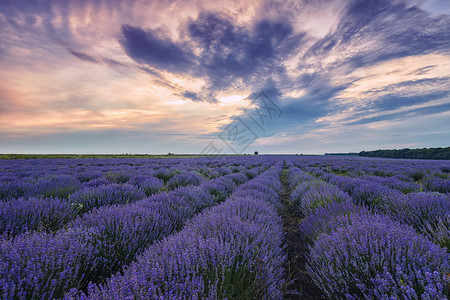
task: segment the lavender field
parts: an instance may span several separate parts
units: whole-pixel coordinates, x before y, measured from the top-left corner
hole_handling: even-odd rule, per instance
[[[0,299],[448,299],[450,282],[449,252],[450,246],[450,161],[398,160],[351,157],[304,156],[242,156],[151,159],[58,159],[0,160]]]

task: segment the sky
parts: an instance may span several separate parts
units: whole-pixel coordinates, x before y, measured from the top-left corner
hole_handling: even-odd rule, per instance
[[[216,154],[224,153],[317,154],[382,149],[435,147],[450,147],[450,0],[332,0],[242,1],[187,0],[183,1],[123,0],[2,0],[0,6],[0,153],[193,153]]]

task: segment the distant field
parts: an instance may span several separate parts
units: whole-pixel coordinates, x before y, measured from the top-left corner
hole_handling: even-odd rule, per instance
[[[163,155],[141,154],[0,154],[0,159],[67,159],[90,158],[116,158],[114,159],[123,158],[136,158],[151,159],[174,158],[181,158],[204,157],[230,156],[243,156],[241,155],[215,155],[193,154],[167,154]]]

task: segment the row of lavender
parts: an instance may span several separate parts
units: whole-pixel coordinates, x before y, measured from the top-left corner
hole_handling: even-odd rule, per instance
[[[259,172],[261,167],[256,167],[254,162],[244,162],[239,166],[226,167],[210,164],[210,167],[193,163],[189,166],[189,161],[175,165],[147,163],[142,169],[142,163],[136,162],[133,169],[124,161],[111,165],[117,169],[112,173],[110,164],[103,170],[104,164],[92,166],[88,161],[83,164],[78,160],[69,160],[64,165],[53,162],[44,165],[38,164],[31,165],[27,177],[19,177],[24,172],[13,168],[25,162],[20,162],[6,168],[0,174],[0,193],[4,192],[4,202],[0,201],[0,236],[4,239],[31,230],[49,231],[56,230],[77,217],[95,208],[107,205],[131,203],[165,190],[172,190],[180,186],[193,185],[198,185],[207,180],[234,173],[241,172],[251,178]],[[48,169],[32,171],[37,166]],[[43,177],[34,178],[36,172]],[[72,170],[71,174],[60,174]],[[92,176],[86,176],[88,170]],[[18,194],[18,198],[10,197]],[[83,184],[79,181],[83,177]]]
[[[450,163],[446,161],[412,160],[382,159],[350,157],[346,158],[330,157],[325,156],[323,157],[310,157],[303,159],[296,159],[296,166],[320,176],[329,173],[346,177],[367,179],[372,180],[395,189],[398,189],[406,193],[416,191],[427,191],[445,193],[450,193],[450,182],[449,178],[450,172]]]
[[[194,181],[199,186],[181,187],[130,203],[126,205],[101,206],[81,215],[56,232],[30,232],[2,241],[0,247],[2,258],[0,265],[0,275],[1,297],[5,299],[16,298],[20,299],[61,297],[72,288],[76,290],[85,288],[89,282],[101,282],[129,263],[150,244],[180,229],[186,221],[204,209],[222,201],[240,184],[255,176],[274,162],[268,162],[250,170],[237,166],[243,173],[238,173],[234,170],[227,175],[206,181]],[[129,185],[103,185],[81,189],[81,193],[103,191],[113,187],[129,189]],[[33,202],[35,198],[24,200],[9,199],[4,205]],[[182,175],[191,183],[196,177],[189,173],[181,173],[172,178]],[[125,194],[111,193],[107,197],[120,198]],[[125,203],[130,201],[114,200],[113,203]],[[67,198],[72,199],[79,192],[75,192]]]
[[[429,164],[428,168],[419,169],[408,169],[398,170],[396,175],[389,177],[385,177],[369,175],[354,176],[356,177],[338,175],[333,172],[329,172],[329,166],[326,168],[309,167],[305,169],[320,178],[338,187],[345,192],[351,195],[356,204],[368,206],[372,210],[389,215],[394,219],[406,224],[413,226],[418,232],[425,236],[438,245],[450,249],[450,181],[447,174],[445,180],[443,174],[438,174],[443,183],[439,185],[438,191],[430,190],[423,187],[424,182],[422,177],[416,177],[417,173],[426,174],[427,180],[431,179],[432,165],[437,170],[436,163]],[[450,168],[450,164],[440,163],[439,169],[443,169]],[[403,172],[403,176],[410,174],[406,179],[400,180],[401,176],[400,172]]]
[[[292,166],[289,172],[290,183],[295,189],[291,199],[306,217],[301,221],[300,232],[310,245],[310,251],[307,268],[314,281],[329,298],[336,299],[446,299],[448,292],[449,255],[444,247],[448,247],[448,238],[449,230],[448,221],[450,211],[448,195],[437,193],[410,192],[401,185],[392,185],[392,181],[365,175],[354,178],[338,175],[336,171],[327,173],[313,165],[305,166],[305,161],[294,161],[295,164],[328,181],[319,180],[314,176]],[[330,169],[330,161],[326,167]]]
[[[170,185],[176,183],[176,179],[171,178],[178,174],[194,171],[206,179],[210,179],[231,173],[239,172],[259,166],[264,163],[262,159],[234,158],[223,158],[219,160],[211,158],[194,158],[189,159],[144,160],[132,159],[84,159],[50,160],[43,159],[37,160],[2,160],[0,164],[0,202],[23,197],[40,196],[66,198],[80,188],[97,186],[114,183],[118,184],[127,182],[131,184],[138,185],[146,192],[145,177],[155,177],[162,180],[166,183],[172,179]],[[152,192],[152,183],[148,192]]]
[[[65,298],[92,299],[268,299],[278,299],[282,297],[281,288],[283,284],[283,265],[286,258],[282,249],[283,236],[282,223],[277,211],[280,206],[278,194],[281,189],[280,174],[283,165],[281,161],[258,177],[238,187],[231,197],[221,204],[200,214],[191,221],[179,232],[150,247],[138,257],[137,261],[124,270],[123,274],[118,274],[107,280],[105,284],[90,284],[88,294],[73,291]]]

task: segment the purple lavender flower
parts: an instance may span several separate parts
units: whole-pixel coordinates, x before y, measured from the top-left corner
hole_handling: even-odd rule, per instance
[[[355,185],[350,194],[356,203],[361,204],[367,205],[371,207],[380,207],[384,205],[388,198],[402,197],[402,193],[399,191],[391,189],[385,186],[375,182],[367,180],[359,180],[355,180]]]
[[[118,184],[127,182],[127,181],[131,179],[135,174],[133,171],[124,169],[118,169],[120,170],[116,170],[108,172],[105,175],[104,173],[104,177],[110,181],[110,182]]]
[[[36,194],[41,195],[48,197],[68,198],[70,194],[74,193],[77,190],[81,187],[81,183],[76,179],[71,176],[65,175],[60,175],[58,176],[52,176],[49,178],[44,178],[40,179],[34,184],[37,191]]]
[[[145,194],[135,186],[127,184],[111,184],[91,188],[87,188],[79,190],[71,195],[69,198],[69,202],[79,207],[81,214],[96,207],[99,207],[104,205],[121,204],[131,203],[144,198]]]
[[[77,208],[66,201],[56,198],[33,198],[21,198],[2,203],[0,203],[0,236],[7,237],[11,237],[24,232],[37,230],[46,231],[56,230],[64,224],[73,219],[77,216],[78,212]]]
[[[173,192],[169,193],[176,199],[184,199],[177,203],[182,206],[186,204],[188,209],[191,213],[184,213],[184,220],[191,217],[195,214],[201,211],[206,208],[210,207],[216,204],[218,199],[213,196],[205,187],[206,182],[198,187],[190,186],[177,188]],[[178,202],[175,201],[171,201],[171,206]]]
[[[178,187],[191,185],[196,186],[200,185],[204,180],[202,176],[196,173],[192,172],[186,172],[188,173],[183,173],[176,175],[169,180],[167,184],[167,185],[169,189],[173,189]]]
[[[404,226],[386,217],[375,215],[350,215],[350,225],[338,228],[330,234],[322,234],[311,249],[307,267],[309,273],[315,282],[329,298],[366,299],[405,299],[407,294],[411,299],[444,299],[448,292],[446,279],[449,268],[449,257],[448,253],[417,233],[410,227]]]
[[[242,173],[235,173],[233,174],[229,174],[224,176],[224,178],[228,178],[232,179],[232,181],[236,184],[241,184],[246,182],[250,179],[247,176]]]
[[[93,253],[92,246],[82,241],[92,233],[76,230],[69,230],[60,235],[45,233],[37,233],[21,235],[13,239],[0,242],[0,299],[45,299],[60,298],[68,288],[80,288],[83,284],[84,273],[95,267],[95,262],[92,258]],[[85,265],[85,261],[90,261],[91,265]]]
[[[77,179],[81,182],[83,183],[92,181],[92,180],[100,178],[104,174],[100,171],[99,170],[95,171],[87,171],[81,172],[77,174]]]
[[[345,202],[339,203],[333,202],[323,207],[319,207],[312,213],[306,216],[301,222],[299,227],[303,238],[310,244],[313,244],[321,234],[329,234],[339,227],[349,225],[350,221],[350,214],[367,215],[371,214],[367,208],[356,205],[350,202]]]
[[[311,181],[316,180],[316,178],[310,174],[303,171],[298,168],[293,168],[288,171],[288,177],[289,185],[293,188],[297,187],[298,184],[305,181]]]
[[[88,296],[81,294],[75,290],[66,295],[66,299],[81,298],[99,299],[152,298],[174,299],[179,298],[206,298],[210,299],[243,296],[254,298],[268,297],[273,298],[281,298],[280,288],[283,282],[283,265],[285,258],[281,245],[283,236],[281,222],[273,205],[263,200],[254,198],[231,198],[220,205],[204,212],[189,222],[182,231],[149,248],[128,268],[124,270],[124,275],[116,275],[107,281],[106,285],[90,285]],[[182,208],[183,202],[174,198],[169,201],[172,193],[163,193],[135,204],[151,208],[164,203],[160,209],[174,202]],[[265,177],[274,176],[269,174]]]
[[[102,185],[107,185],[111,184],[111,182],[105,178],[98,178],[87,182],[85,182],[82,184],[82,188],[91,188],[98,187]]]
[[[217,178],[219,179],[212,180],[207,182],[202,185],[202,190],[207,192],[212,195],[216,198],[216,202],[219,203],[225,200],[236,187],[236,185],[231,178]]]
[[[302,213],[307,215],[311,213],[316,209],[322,206],[326,206],[327,204],[335,202],[337,203],[346,202],[350,202],[352,201],[349,195],[342,191],[337,187],[324,182],[322,181],[316,180],[314,181],[307,181],[300,184],[298,186],[291,196],[291,201],[296,204],[299,209]]]
[[[89,281],[98,282],[110,276],[115,272],[120,270],[123,266],[128,264],[151,243],[159,239],[172,233],[175,229],[169,218],[155,211],[136,203],[121,207],[103,207],[84,215],[70,225],[75,228],[95,229],[93,234],[86,241],[94,248],[96,267],[91,267],[91,272],[85,279]]]
[[[164,181],[166,183],[177,173],[164,168],[159,168],[155,173],[155,177],[160,179]]]
[[[358,179],[361,179],[370,182],[375,182],[375,183],[389,187],[389,188],[398,190],[404,193],[407,193],[420,190],[420,185],[404,178],[402,180],[398,178],[394,177],[385,177],[373,176],[369,176],[365,175],[367,176],[362,176]]]
[[[383,211],[392,216],[396,220],[413,226],[419,232],[426,236],[432,241],[441,246],[450,249],[450,195],[445,195],[437,193],[422,193],[412,193],[399,197],[390,198],[382,208]]]
[[[12,181],[4,181],[0,182],[0,201],[6,201],[17,198],[30,196],[32,195],[36,195],[35,186],[30,182],[19,179],[16,179]]]
[[[136,176],[132,178],[127,182],[130,184],[136,185],[138,187],[143,191],[144,191],[147,196],[150,196],[160,191],[164,184],[164,181],[158,178],[151,176]]]
[[[250,197],[254,198],[257,197],[262,200],[268,201],[280,207],[279,200],[279,195],[269,187],[265,185],[261,184],[255,181],[260,177],[257,178],[242,185],[238,187],[234,195],[237,197]]]
[[[428,191],[432,191],[444,193],[450,193],[450,181],[449,179],[445,179],[433,177],[425,180],[424,185],[423,183],[424,190]]]
[[[358,184],[358,181],[353,178],[344,176],[333,175],[335,176],[330,177],[328,181],[329,183],[337,186],[343,191],[348,193],[352,192],[353,188]]]
[[[280,289],[283,283],[283,265],[285,258],[281,246],[283,236],[280,218],[269,204],[258,200],[240,199],[226,201],[221,205],[197,217],[178,234],[150,247],[137,261],[124,271],[124,275],[117,275],[108,280],[105,286],[90,285],[88,299],[117,299],[121,298],[166,299],[188,298],[193,299],[216,299],[240,297],[259,298],[281,298]]]
[[[258,174],[257,170],[244,170],[246,171],[242,171],[241,173],[247,176],[248,179],[252,179],[258,176]]]

